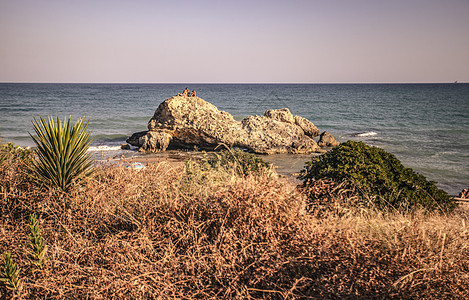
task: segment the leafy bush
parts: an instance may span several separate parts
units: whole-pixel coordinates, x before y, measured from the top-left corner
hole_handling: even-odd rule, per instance
[[[365,198],[370,198],[374,204],[381,208],[388,207],[413,207],[420,206],[430,210],[439,208],[443,210],[453,210],[456,206],[456,202],[444,191],[437,188],[434,182],[427,181],[425,177],[415,172],[409,168],[405,168],[395,156],[377,147],[370,147],[362,142],[348,141],[333,149],[329,152],[321,156],[313,158],[311,162],[307,163],[299,178],[303,180],[304,187],[310,184],[316,179],[329,178],[339,182],[348,182],[350,186],[354,186],[363,193]]]
[[[261,158],[257,157],[255,154],[249,153],[239,149],[227,149],[215,154],[206,161],[210,166],[214,168],[227,167],[233,167],[240,176],[246,176],[251,173],[259,174],[260,172],[269,168],[270,164],[266,162]]]
[[[90,145],[90,134],[87,129],[89,122],[84,123],[84,118],[77,121],[72,127],[70,123],[71,119],[65,118],[63,125],[58,118],[56,124],[51,116],[47,122],[42,116],[38,122],[35,118],[33,124],[37,137],[31,136],[38,147],[35,152],[39,159],[33,162],[34,168],[39,180],[48,185],[57,186],[65,191],[68,190],[73,180],[83,175],[90,175],[93,171],[91,158],[87,151]]]
[[[10,159],[14,160],[16,159],[20,159],[24,161],[28,159],[29,159],[31,151],[27,149],[19,147],[20,146],[15,146],[11,143],[6,143],[8,144],[4,144],[0,145],[0,163],[4,162],[6,160]]]

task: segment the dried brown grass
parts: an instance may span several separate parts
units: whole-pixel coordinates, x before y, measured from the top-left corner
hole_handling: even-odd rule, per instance
[[[137,172],[120,167],[101,167],[96,177],[77,184],[69,194],[36,186],[27,175],[26,167],[19,159],[0,164],[0,254],[10,250],[21,268],[22,288],[19,295],[23,298],[162,299],[176,298],[187,299],[298,299],[349,298],[469,298],[469,235],[466,212],[457,212],[451,215],[431,215],[420,213],[391,212],[385,213],[367,209],[350,209],[338,200],[335,209],[321,211],[320,215],[307,212],[307,197],[292,184],[269,175],[238,177],[234,172],[219,170],[207,171],[196,163],[183,167],[175,167],[164,162],[147,166],[145,170]],[[27,221],[30,212],[38,213],[50,259],[44,270],[36,270],[28,262]],[[0,296],[6,298],[12,296],[4,287],[0,287]]]

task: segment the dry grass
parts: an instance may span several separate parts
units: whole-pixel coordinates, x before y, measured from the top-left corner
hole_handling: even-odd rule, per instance
[[[334,207],[341,209],[323,210],[320,215],[307,213],[307,197],[292,184],[269,175],[240,177],[229,171],[203,169],[197,163],[177,168],[164,162],[151,165],[139,173],[121,167],[101,168],[95,177],[75,186],[69,194],[54,190],[47,190],[36,185],[25,175],[26,167],[18,159],[0,164],[0,254],[10,250],[21,269],[22,287],[19,294],[21,298],[166,299],[218,299],[223,298],[244,299],[403,298],[469,298],[469,233],[466,213],[459,212],[449,215],[408,214],[404,212],[385,213],[372,210],[343,208],[341,200]],[[28,262],[28,217],[31,212],[37,212],[50,259],[43,270],[37,270]],[[0,286],[0,297],[8,298],[13,294]]]

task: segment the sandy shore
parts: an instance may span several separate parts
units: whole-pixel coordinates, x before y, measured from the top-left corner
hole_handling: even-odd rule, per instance
[[[148,154],[143,154],[136,152],[131,155],[109,158],[101,160],[103,162],[109,162],[113,164],[127,164],[137,162],[141,163],[145,165],[164,162],[169,163],[175,167],[183,166],[187,160],[200,160],[216,152],[189,151],[177,150],[168,150],[164,152]],[[281,177],[284,177],[295,184],[299,184],[300,182],[297,178],[300,172],[304,166],[306,161],[311,160],[311,155],[289,154],[275,154],[273,155],[256,155],[265,161],[272,164],[276,173]]]
[[[130,154],[104,158],[102,159],[97,159],[97,161],[103,163],[122,164],[126,164],[134,162],[139,162],[146,165],[147,164],[166,162],[173,164],[176,166],[183,165],[186,161],[190,159],[195,160],[199,160],[203,158],[204,154],[203,152],[187,151],[173,150],[169,150],[164,152],[158,153],[147,154],[143,154],[136,152]]]

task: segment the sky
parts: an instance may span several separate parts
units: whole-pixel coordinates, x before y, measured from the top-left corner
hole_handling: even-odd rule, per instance
[[[169,0],[160,1],[142,0],[0,0],[0,82],[145,83],[340,83],[469,82],[469,0],[274,0],[199,1]]]

